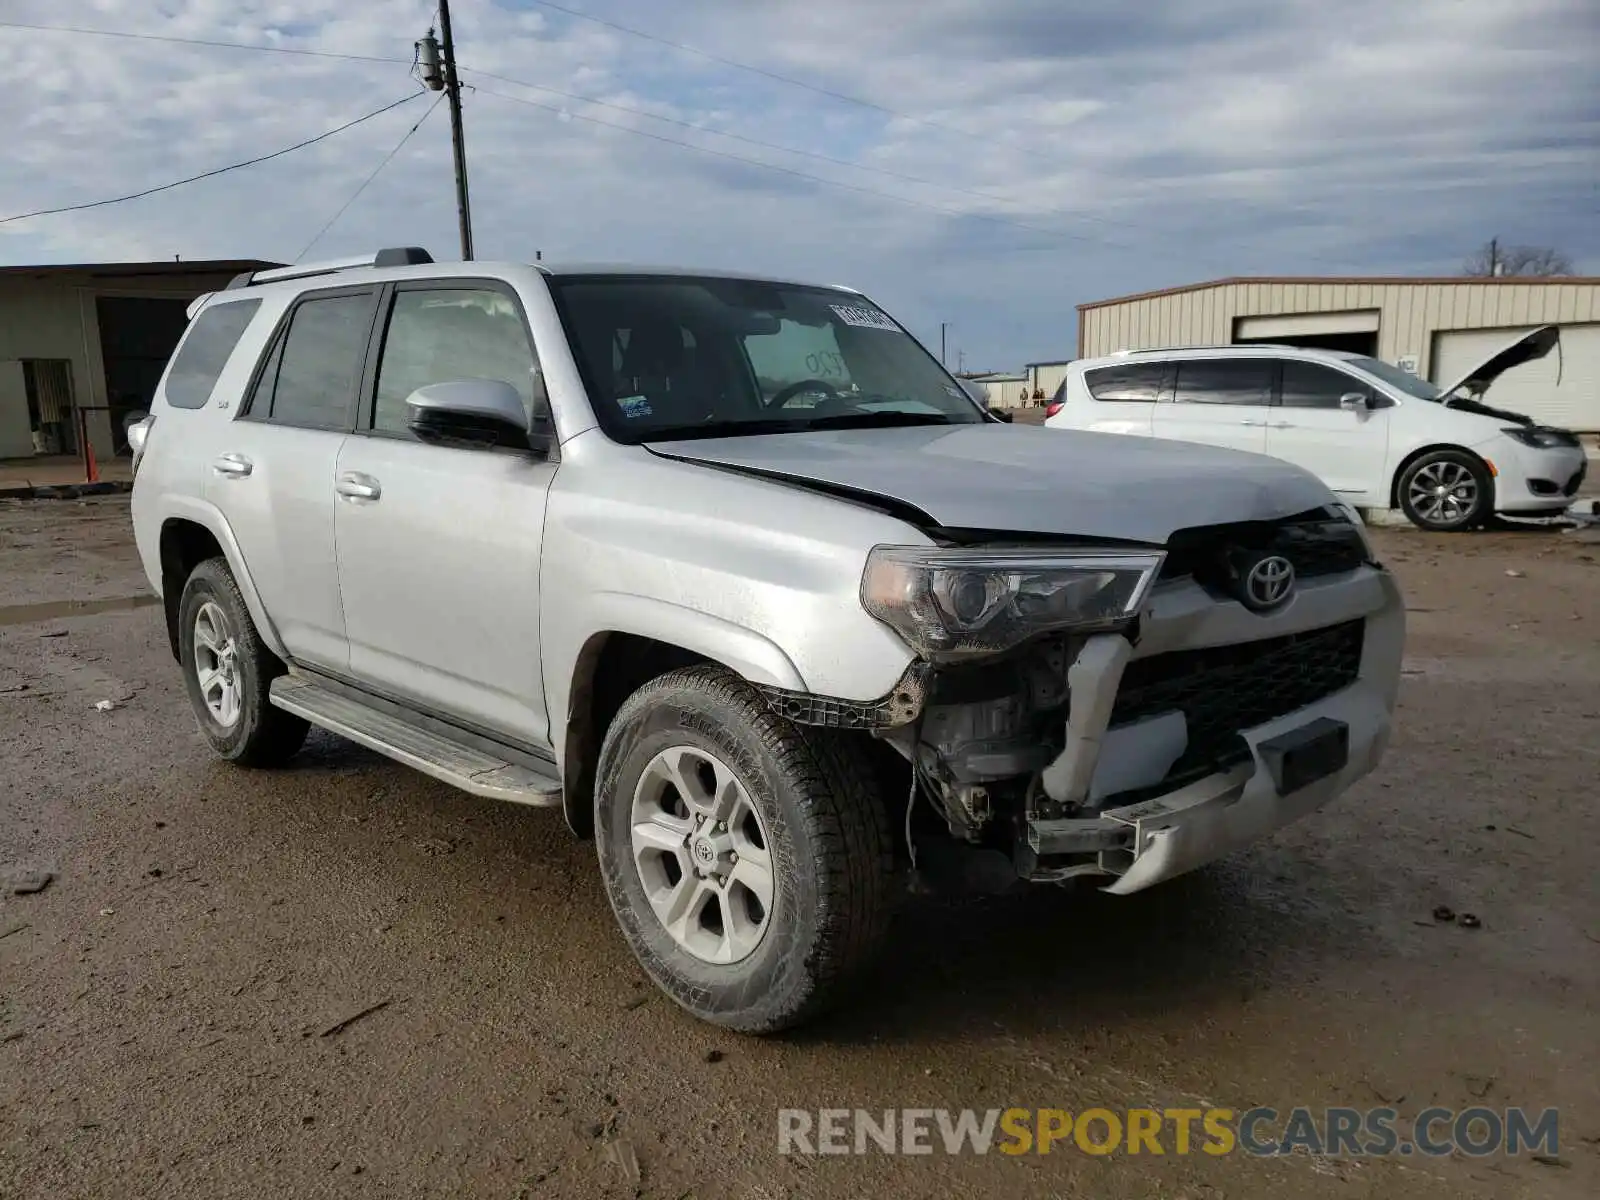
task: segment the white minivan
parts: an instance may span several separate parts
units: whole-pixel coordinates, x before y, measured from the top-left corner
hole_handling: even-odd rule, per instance
[[[1559,342],[1558,327],[1544,326],[1524,334],[1448,387],[1439,387],[1375,358],[1343,352],[1275,345],[1247,345],[1126,352],[1072,363],[1046,414],[1045,427],[1134,434],[1253,451],[1284,459],[1314,472],[1347,503],[1360,508],[1401,508],[1413,523],[1428,530],[1453,531],[1480,525],[1497,512],[1531,517],[1564,511],[1582,484],[1588,460],[1575,433],[1536,424],[1526,416],[1489,407],[1476,400],[1503,371],[1548,354]]]

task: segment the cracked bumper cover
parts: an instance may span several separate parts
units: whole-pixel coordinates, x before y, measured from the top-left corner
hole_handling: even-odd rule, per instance
[[[1114,837],[1118,847],[1099,852],[1100,869],[1118,877],[1103,890],[1118,894],[1134,893],[1211,862],[1325,805],[1376,767],[1388,745],[1397,693],[1404,634],[1403,601],[1387,573],[1370,572],[1361,582],[1370,602],[1358,681],[1298,710],[1239,732],[1250,750],[1250,761],[1205,777],[1175,791],[1136,804],[1101,810],[1097,821],[1070,823],[1097,826]],[[1320,718],[1342,722],[1348,727],[1348,754],[1342,769],[1286,794],[1280,794],[1260,745]],[[1045,774],[1046,787],[1055,799],[1084,801],[1097,764],[1071,761],[1075,753],[1098,755],[1105,728],[1073,731],[1070,724],[1067,749]],[[1080,655],[1080,664],[1103,663],[1105,684],[1114,692],[1121,675],[1120,654]],[[1092,712],[1102,707],[1090,704],[1078,710]]]

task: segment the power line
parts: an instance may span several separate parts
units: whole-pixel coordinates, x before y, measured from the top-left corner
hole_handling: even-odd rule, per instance
[[[360,62],[404,65],[409,61],[402,58],[355,54],[312,49],[140,33],[9,21],[0,21],[0,28],[63,33],[201,47],[256,51]]]
[[[320,142],[392,110],[424,94],[420,90],[328,131],[279,150],[199,174],[128,194],[100,200],[19,214],[0,219],[0,225],[37,217],[67,213],[107,206],[137,199],[271,160]]]
[[[317,233],[295,257],[295,261],[301,261],[321,239],[337,222],[395,157],[432,114],[445,96],[441,93],[418,120],[409,129],[376,167],[362,182],[346,201],[320,229]]]
[[[661,45],[729,67],[809,91],[839,101],[880,112],[893,117],[974,140],[984,140],[978,135],[962,129],[905,113],[861,97],[833,90],[767,69],[721,56],[698,48],[546,0],[529,0],[541,7]]]
[[[810,181],[826,186],[875,197],[953,217],[978,219],[1005,225],[1051,238],[1061,238],[1126,249],[1131,247],[1081,235],[1029,225],[991,214],[969,212],[840,181],[729,152],[678,140],[648,131],[577,113],[529,99],[477,87],[477,93],[540,109],[560,117],[583,121],[657,141],[669,145]]]

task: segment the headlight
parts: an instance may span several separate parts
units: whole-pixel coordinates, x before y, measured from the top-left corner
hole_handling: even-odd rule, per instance
[[[1114,629],[1129,623],[1136,615],[1165,557],[1164,552],[1107,550],[951,549],[879,546],[869,554],[859,593],[864,609],[896,631],[910,647],[929,660],[946,661],[1001,652],[1042,633],[1061,630],[1092,631]]]
[[[1575,436],[1564,430],[1525,426],[1503,427],[1502,432],[1526,446],[1543,449],[1573,446],[1578,444]]]
[[[1361,541],[1369,560],[1375,560],[1375,553],[1365,523],[1358,510],[1353,506],[1343,501],[1335,501],[1333,508],[1354,527]]]
[[[155,419],[153,415],[149,415],[127,427],[126,435],[132,455],[132,471],[136,473],[143,456]]]

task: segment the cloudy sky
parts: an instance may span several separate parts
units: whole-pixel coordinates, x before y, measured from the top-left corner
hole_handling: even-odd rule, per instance
[[[739,268],[862,287],[934,346],[948,321],[951,365],[988,370],[1072,353],[1078,302],[1232,274],[1450,273],[1486,238],[1559,246],[1588,274],[1600,271],[1600,5],[1590,0],[1204,0],[755,0],[453,0],[463,79],[478,258],[620,260]],[[11,86],[0,94],[0,217],[131,192],[291,145],[410,94],[412,43],[428,28],[436,0],[2,0],[0,20],[323,53],[278,53],[0,27]],[[425,244],[441,259],[457,251],[447,115],[441,104],[335,223],[310,244],[434,102],[429,94],[298,153],[180,189],[87,212],[0,223],[0,263],[227,257],[334,257],[388,244]]]

